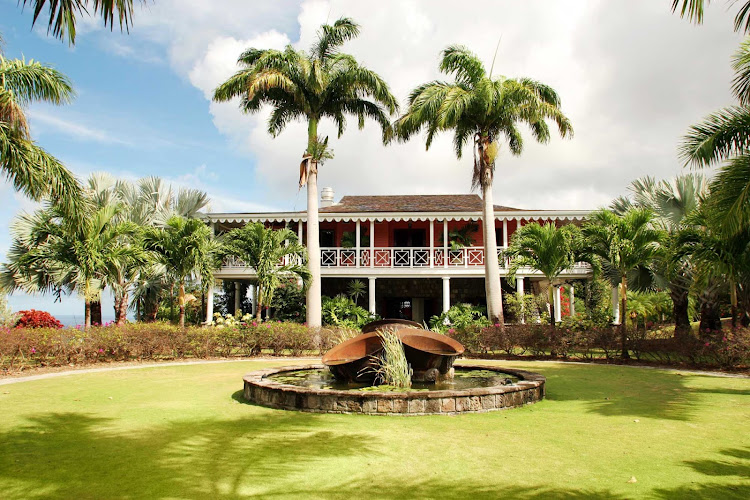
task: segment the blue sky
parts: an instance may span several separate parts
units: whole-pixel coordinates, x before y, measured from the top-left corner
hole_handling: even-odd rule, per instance
[[[548,145],[536,145],[528,138],[523,156],[512,157],[500,151],[494,194],[496,203],[524,208],[595,208],[624,193],[629,182],[646,174],[668,178],[684,171],[676,153],[678,141],[689,125],[730,102],[730,57],[742,37],[732,32],[732,14],[722,2],[711,2],[704,26],[694,26],[669,12],[670,1],[636,0],[628,2],[562,0],[548,3],[505,0],[476,0],[470,9],[459,9],[449,0],[381,0],[375,10],[369,2],[304,0],[266,2],[241,0],[156,0],[136,9],[130,34],[109,31],[96,19],[82,18],[75,48],[47,36],[45,28],[31,29],[31,10],[22,11],[16,0],[0,0],[0,31],[5,39],[5,56],[33,58],[54,66],[72,79],[78,95],[74,103],[60,107],[34,105],[29,112],[34,138],[82,178],[97,170],[133,179],[156,174],[178,185],[201,188],[211,194],[213,211],[250,211],[304,208],[304,193],[297,192],[296,167],[304,147],[305,125],[293,124],[275,140],[265,132],[265,112],[251,117],[240,114],[235,103],[211,104],[211,90],[236,70],[235,59],[245,47],[280,48],[289,42],[303,50],[310,45],[320,24],[346,14],[362,24],[361,36],[344,48],[385,78],[402,102],[415,85],[441,76],[437,70],[439,51],[453,42],[467,45],[489,63],[498,44],[496,73],[512,76],[531,76],[555,87],[576,132],[574,140],[553,139]],[[454,156],[448,136],[440,137],[427,152],[420,140],[383,147],[377,129],[370,124],[361,132],[351,125],[342,138],[336,138],[331,125],[323,122],[320,133],[330,135],[335,157],[320,172],[320,187],[333,186],[337,198],[347,194],[467,193],[470,182],[469,151],[461,161]],[[5,184],[0,185],[0,257],[10,245],[8,227],[16,212],[35,208]],[[14,309],[34,307],[58,314],[81,314],[81,301],[74,297],[54,305],[51,298],[16,295],[9,300]]]

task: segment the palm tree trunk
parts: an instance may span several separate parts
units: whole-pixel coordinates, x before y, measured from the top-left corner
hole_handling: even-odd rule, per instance
[[[184,283],[180,281],[179,288],[178,296],[179,312],[179,327],[184,329],[185,323],[185,290]]]
[[[127,312],[129,304],[129,295],[127,291],[125,291],[119,301],[118,308],[118,312],[116,320],[116,326],[122,326],[126,323],[127,317]]]
[[[674,337],[683,337],[689,335],[692,331],[688,314],[689,306],[689,291],[682,287],[670,287],[670,294],[673,304],[673,313],[675,325]]]
[[[262,288],[259,282],[256,288],[256,295],[255,293],[256,302],[255,306],[256,312],[256,320],[260,322],[263,319],[261,318],[262,312],[261,300],[262,298]]]
[[[550,324],[554,330],[556,326],[555,317],[555,312],[556,314],[554,303],[555,303],[554,296],[555,292],[554,287],[550,279],[550,284],[548,288],[548,297],[550,308]]]
[[[311,274],[311,278],[306,297],[306,319],[308,327],[317,328],[321,326],[322,321],[320,253],[319,234],[317,177],[317,164],[311,161],[307,179],[307,237],[308,267]],[[312,152],[317,136],[318,118],[310,118],[308,124],[308,153]]]
[[[102,309],[101,300],[91,301],[91,324],[102,325]]]
[[[91,325],[91,301],[87,299],[85,301],[85,312],[84,329],[86,330],[90,329]]]
[[[485,283],[488,317],[491,323],[504,326],[504,319],[502,301],[496,238],[494,206],[492,188],[492,180],[491,173],[482,174],[483,215],[482,220],[483,228],[485,263]],[[484,163],[483,148],[480,147],[480,161]],[[490,166],[482,165],[483,171]]]
[[[622,275],[621,280],[622,289],[621,294],[620,328],[621,340],[621,359],[630,359],[627,347],[627,279],[626,275]]]
[[[174,309],[175,311],[174,304],[174,286],[173,284],[170,288],[170,322],[173,323],[174,321]]]

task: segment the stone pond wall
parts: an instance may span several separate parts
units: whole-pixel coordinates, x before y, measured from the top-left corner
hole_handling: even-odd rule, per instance
[[[279,383],[267,378],[269,375],[303,369],[323,369],[324,365],[308,365],[262,370],[250,373],[244,377],[244,397],[247,401],[274,408],[323,413],[357,413],[377,415],[416,415],[474,413],[507,409],[537,402],[545,397],[545,376],[526,371],[483,366],[463,365],[460,368],[492,370],[513,375],[520,379],[518,384],[461,390],[397,392],[362,392],[307,388]]]

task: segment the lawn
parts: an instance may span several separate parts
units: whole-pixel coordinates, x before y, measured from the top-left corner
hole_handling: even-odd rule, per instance
[[[750,379],[727,378],[618,366],[531,362],[485,362],[536,371],[547,376],[548,398],[536,405],[499,412],[453,416],[393,417],[350,415],[322,415],[274,410],[242,403],[239,399],[244,372],[289,362],[249,361],[81,374],[0,386],[0,496],[6,498],[211,498],[216,500],[243,497],[349,498],[376,497],[458,498],[477,497],[586,499],[591,498],[750,498]]]

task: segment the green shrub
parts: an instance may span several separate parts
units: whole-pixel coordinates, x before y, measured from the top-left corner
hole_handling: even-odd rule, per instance
[[[366,324],[377,319],[378,316],[357,305],[353,300],[344,295],[340,294],[332,298],[324,296],[322,299],[322,320],[325,325],[359,329]]]
[[[445,333],[453,328],[454,332],[471,327],[483,327],[490,326],[490,322],[486,317],[486,308],[464,303],[454,304],[448,311],[438,316],[433,316],[429,323],[432,330],[438,332]]]

